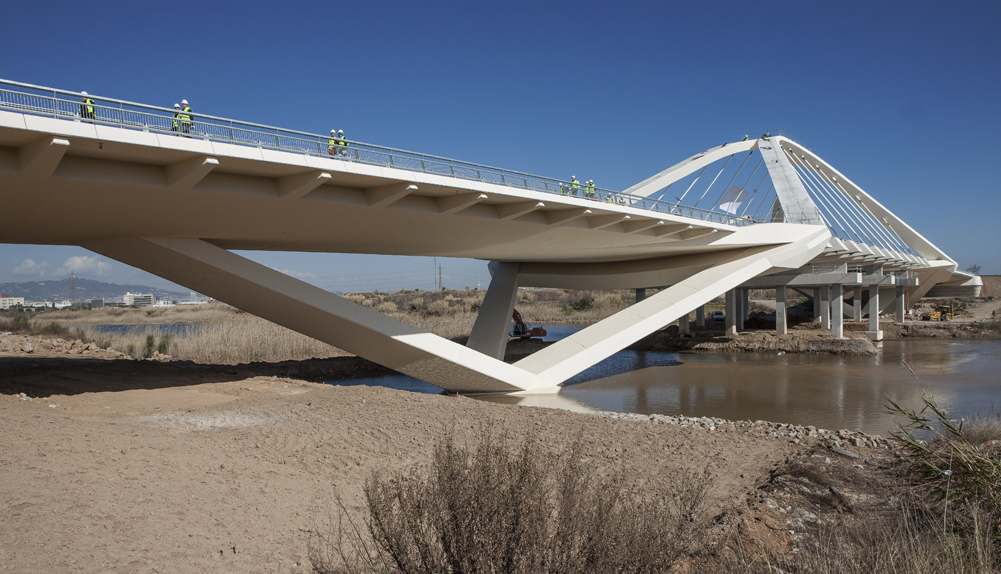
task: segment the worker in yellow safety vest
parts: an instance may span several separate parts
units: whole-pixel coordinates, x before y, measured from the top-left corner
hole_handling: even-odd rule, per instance
[[[338,140],[337,139],[337,133],[335,129],[330,129],[330,139],[328,139],[328,155],[335,155],[337,151]]]
[[[80,93],[83,95],[81,107],[80,105],[80,116],[84,119],[96,119],[96,115],[94,105],[94,100],[90,98],[86,91]]]
[[[181,112],[178,116],[180,123],[181,131],[186,134],[190,132],[193,126],[191,113],[193,113],[186,99],[182,99],[181,104],[183,106]]]
[[[174,107],[175,113],[174,113],[172,125],[172,131],[177,132],[179,131],[179,119],[181,115],[181,111],[180,104],[176,103],[175,102]]]
[[[592,180],[588,180],[586,184],[584,194],[587,199],[597,200],[596,188]]]
[[[576,196],[578,195],[578,191],[581,187],[579,182],[574,175],[572,176],[570,184],[571,192],[572,190],[572,195]]]
[[[338,130],[338,141],[339,151],[340,155],[344,156],[348,156],[348,150],[349,144],[345,138],[343,130]]]

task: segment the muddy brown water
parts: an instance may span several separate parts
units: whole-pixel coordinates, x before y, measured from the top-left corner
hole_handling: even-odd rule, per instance
[[[922,395],[927,392],[954,418],[968,417],[974,414],[989,415],[1001,407],[1001,340],[932,339],[881,342],[878,354],[866,357],[818,354],[734,353],[622,351],[567,381],[559,394],[522,396],[498,395],[477,396],[486,401],[582,411],[606,411],[651,414],[718,417],[733,420],[764,420],[834,429],[848,429],[886,436],[895,429],[894,420],[884,409],[888,398],[907,408],[920,409]],[[437,388],[402,374],[336,383],[383,386],[419,392],[441,392]],[[560,326],[545,326],[558,336],[565,336]]]

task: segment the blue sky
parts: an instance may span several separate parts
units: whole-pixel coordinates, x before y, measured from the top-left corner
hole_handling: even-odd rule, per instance
[[[0,38],[0,78],[167,106],[186,97],[197,112],[318,133],[344,128],[348,138],[554,177],[583,176],[606,188],[623,189],[703,149],[767,130],[785,130],[849,177],[964,266],[979,264],[985,274],[1001,274],[1001,187],[993,173],[998,163],[995,142],[1001,133],[1001,3],[995,2],[535,2],[285,2],[281,3],[21,2],[4,7],[5,33]],[[331,290],[430,288],[437,284],[433,259],[325,254],[246,253],[250,257]],[[0,282],[64,277],[70,268],[89,279],[167,285],[164,281],[77,248],[2,245],[0,249]],[[486,286],[488,276],[484,262],[439,259],[446,287]]]

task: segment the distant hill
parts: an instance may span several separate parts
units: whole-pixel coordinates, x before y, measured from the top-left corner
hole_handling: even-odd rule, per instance
[[[79,302],[88,302],[94,299],[103,299],[109,301],[120,300],[127,292],[148,294],[152,293],[156,299],[181,300],[189,300],[190,292],[175,292],[143,285],[122,285],[89,280],[78,277],[75,280],[75,299]],[[15,297],[24,297],[26,301],[52,301],[73,300],[74,294],[70,278],[60,280],[50,280],[0,284],[0,294],[6,294]]]

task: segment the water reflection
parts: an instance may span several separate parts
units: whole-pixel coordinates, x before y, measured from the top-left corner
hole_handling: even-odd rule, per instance
[[[595,378],[585,372],[560,391],[560,396],[602,410],[694,416],[713,416],[736,420],[759,419],[835,429],[845,428],[886,435],[896,427],[883,407],[887,397],[907,408],[920,408],[922,393],[929,393],[956,418],[978,412],[989,412],[992,404],[1001,405],[1001,343],[994,341],[966,341],[927,341],[886,342],[875,357],[752,353],[730,354],[622,352],[604,362],[624,365],[653,364],[657,366]],[[604,363],[598,366],[605,374],[615,368]]]
[[[557,395],[483,395],[475,398],[492,402],[562,409],[583,412],[599,410],[653,414],[720,417],[733,420],[758,419],[834,429],[844,428],[885,435],[895,429],[893,420],[882,408],[888,397],[906,408],[920,409],[922,393],[928,392],[954,417],[969,416],[976,412],[989,413],[995,404],[1001,407],[1001,342],[978,340],[884,341],[878,355],[867,357],[797,354],[623,351],[570,379]],[[438,388],[402,375],[337,383],[378,385],[418,392],[442,392]]]

